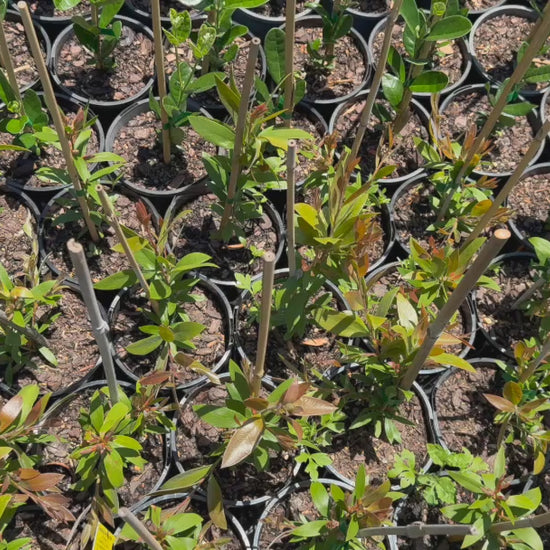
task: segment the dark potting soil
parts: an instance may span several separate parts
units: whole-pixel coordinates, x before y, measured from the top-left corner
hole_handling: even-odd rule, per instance
[[[534,138],[535,132],[526,116],[514,118],[515,124],[511,127],[504,127],[494,131],[490,137],[492,148],[484,157],[479,169],[489,173],[500,173],[513,171],[530,146]],[[449,135],[452,140],[461,140],[466,131],[470,128],[472,124],[476,124],[478,130],[484,125],[485,116],[489,114],[492,108],[485,91],[481,91],[468,91],[457,96],[451,101],[441,113],[441,130],[443,135]]]
[[[100,70],[95,67],[93,54],[82,46],[72,32],[62,46],[55,64],[55,71],[60,80],[61,84],[73,92],[95,100],[108,101],[119,101],[135,96],[143,89],[154,73],[154,57],[152,40],[143,34],[135,31],[127,26],[123,26],[122,36],[113,53],[116,63],[115,67],[111,70]]]
[[[103,234],[98,243],[93,243],[88,233],[83,218],[60,225],[55,224],[55,218],[71,210],[78,209],[78,204],[69,198],[69,203],[55,203],[48,213],[44,226],[44,246],[50,262],[59,272],[71,277],[75,277],[73,265],[66,244],[70,238],[74,238],[82,243],[87,254],[88,264],[93,282],[97,282],[109,275],[128,268],[129,264],[125,255],[111,250],[119,242],[111,226],[104,226],[101,230]],[[113,206],[118,214],[118,219],[121,224],[140,234],[144,233],[136,215],[136,207],[138,200],[119,194]],[[67,200],[67,195],[62,198]]]
[[[541,237],[550,240],[550,173],[535,175],[524,178],[513,188],[508,197],[508,207],[512,209],[513,213],[513,220],[517,228],[525,238],[536,237]]]
[[[45,182],[40,180],[35,174],[36,170],[42,167],[65,169],[66,165],[62,152],[57,148],[50,144],[42,149],[40,157],[30,152],[10,151],[2,151],[0,158],[0,180],[5,178],[7,182],[19,187],[26,186],[30,188],[45,188],[60,185],[57,183]],[[96,132],[92,126],[92,132],[86,150],[86,154],[94,154],[98,152],[99,146],[99,139]],[[8,145],[12,144],[14,136],[8,133],[0,132],[0,145]],[[71,124],[77,114],[73,112],[68,112],[65,108],[65,115],[68,123]],[[76,108],[76,105],[71,105],[70,108]]]
[[[174,8],[177,12],[188,11],[192,17],[201,13],[200,10],[191,9],[179,0],[160,0],[160,9],[161,17],[169,17],[170,10]],[[131,2],[127,2],[132,7],[147,13],[151,13],[151,0],[131,0]]]
[[[126,347],[131,343],[148,336],[140,331],[138,327],[150,324],[150,320],[142,313],[142,309],[148,309],[148,303],[144,296],[126,295],[121,303],[122,309],[118,314],[111,328],[114,348],[121,361],[139,378],[152,371],[159,356],[160,349],[145,356],[132,355],[126,351]],[[206,327],[203,333],[193,339],[196,349],[185,350],[184,353],[199,361],[208,368],[213,368],[225,353],[226,343],[224,321],[222,313],[214,300],[199,287],[195,287],[193,294],[198,296],[202,300],[195,303],[182,304],[191,321],[199,323]],[[201,375],[169,358],[167,367],[170,372],[177,372],[179,383],[186,383],[198,379]]]
[[[236,243],[228,244],[212,239],[210,234],[218,230],[221,217],[210,208],[217,200],[212,193],[200,196],[181,206],[178,211],[185,210],[189,212],[184,218],[173,225],[169,238],[172,250],[178,259],[192,252],[203,252],[212,257],[212,261],[218,268],[204,268],[201,272],[206,275],[227,281],[232,281],[236,272],[242,273],[255,274],[261,271],[262,267],[261,259],[253,257],[249,249]],[[265,213],[261,218],[248,222],[246,228],[247,247],[255,246],[259,250],[276,252],[279,243],[277,233],[272,221]]]
[[[439,48],[435,47],[429,63],[426,69],[441,71],[447,75],[449,79],[449,87],[457,82],[462,76],[466,61],[456,41],[445,41]],[[392,44],[403,57],[407,55],[403,42],[403,38],[404,22],[400,21],[392,28]],[[375,38],[373,44],[373,53],[374,63],[377,64],[379,59],[385,34],[385,30],[381,30]]]
[[[335,67],[330,71],[317,69],[312,65],[310,57],[307,51],[307,45],[322,37],[322,27],[307,28],[298,26],[295,35],[295,46],[294,50],[296,71],[300,71],[307,84],[306,98],[311,101],[320,100],[327,100],[342,97],[358,89],[363,81],[367,71],[366,62],[362,53],[355,43],[352,37],[348,35],[341,38],[336,43],[334,53],[335,57],[334,61]]]
[[[399,135],[393,137],[394,141],[393,148],[389,150],[386,137],[387,125],[380,123],[373,115],[361,144],[359,151],[361,171],[365,174],[371,174],[378,167],[377,156],[380,160],[380,165],[395,165],[396,169],[391,175],[387,176],[392,178],[405,176],[412,173],[425,163],[418,151],[412,138],[417,137],[424,140],[428,140],[428,132],[417,113],[412,112],[409,120]],[[336,122],[335,129],[341,137],[340,147],[344,146],[352,147],[365,101],[361,100],[353,102],[345,108]],[[386,101],[376,101],[388,109],[394,114]]]
[[[30,0],[28,3],[29,9],[33,15],[44,17],[65,17],[69,18],[75,15],[83,15],[85,16],[90,14],[91,9],[89,0],[82,0],[79,4],[72,8],[67,10],[61,10],[56,8],[53,0]]]
[[[530,319],[520,310],[513,310],[512,306],[520,295],[532,284],[536,276],[534,270],[530,269],[528,262],[506,261],[499,264],[497,273],[494,277],[500,286],[500,292],[481,287],[476,290],[476,301],[479,323],[484,328],[500,347],[512,352],[515,344],[521,340],[538,335],[541,318],[537,317]],[[490,277],[494,272],[489,271]]]
[[[334,437],[329,453],[333,461],[333,468],[348,479],[355,479],[359,466],[364,464],[371,483],[378,484],[383,483],[387,478],[388,471],[393,468],[396,455],[407,449],[415,455],[417,465],[421,467],[426,463],[428,435],[420,402],[415,395],[409,402],[404,401],[397,410],[398,415],[410,421],[413,425],[408,425],[396,422],[397,427],[401,435],[402,444],[390,444],[385,440],[375,437],[372,424],[351,431],[347,422],[345,432]],[[350,423],[358,416],[362,409],[361,404],[352,405],[345,411]]]
[[[36,221],[30,210],[14,197],[9,195],[5,195],[0,192],[0,263],[12,277],[20,277],[24,276],[26,262],[32,252],[32,239],[24,232],[23,227],[26,222],[29,222],[33,235],[36,235]]]
[[[286,0],[270,0],[261,6],[252,9],[252,11],[263,16],[270,17],[285,17],[286,4]],[[308,0],[299,0],[296,2],[296,6],[295,13],[298,15],[305,11]]]
[[[30,52],[29,46],[27,42],[23,24],[19,22],[4,20],[3,25],[5,35],[16,77],[17,83],[20,89],[29,85],[38,79],[38,73],[35,62]],[[45,50],[42,48],[43,57],[46,58]]]
[[[375,14],[384,14],[388,12],[390,8],[390,4],[389,0],[359,0],[357,10],[364,13]]]
[[[474,37],[474,52],[481,65],[494,81],[502,82],[512,74],[517,62],[517,54],[523,42],[526,41],[535,23],[524,17],[504,14],[499,16],[487,19],[478,28]],[[535,58],[532,63],[536,66],[542,66],[550,63],[550,51]],[[547,83],[529,84],[523,89],[535,91],[546,88]],[[550,46],[550,40],[546,41],[546,47]]]
[[[46,362],[42,356],[37,354],[16,375],[16,382],[18,386],[22,386],[38,382],[43,391],[59,391],[82,379],[94,368],[99,358],[99,353],[88,318],[86,306],[78,294],[70,290],[66,289],[60,291],[62,296],[58,310],[61,314],[44,334],[49,344],[49,348],[56,357],[58,365],[54,366]],[[43,313],[39,308],[38,319],[43,314],[49,317],[53,314],[48,310]]]
[[[215,458],[210,455],[220,447],[223,442],[229,435],[228,430],[216,428],[203,421],[193,410],[191,406],[200,404],[215,405],[224,405],[227,397],[227,390],[222,386],[208,386],[206,388],[194,393],[183,409],[176,427],[176,438],[177,458],[182,467],[186,470],[215,462]],[[225,469],[218,479],[224,499],[248,501],[268,495],[273,495],[283,487],[291,478],[295,464],[293,456],[284,450],[278,454],[270,453],[270,461],[265,471],[260,472],[251,464],[247,462],[242,462],[233,467]]]
[[[172,147],[171,163],[167,164],[163,163],[163,153],[161,135],[162,125],[153,112],[147,111],[136,116],[129,121],[127,125],[121,128],[113,142],[113,152],[123,157],[127,162],[122,169],[124,176],[130,183],[146,190],[150,189],[154,190],[163,191],[175,189],[195,183],[205,178],[207,174],[202,161],[202,153],[215,154],[217,148],[202,138],[189,126],[185,128],[186,137],[182,142]]]

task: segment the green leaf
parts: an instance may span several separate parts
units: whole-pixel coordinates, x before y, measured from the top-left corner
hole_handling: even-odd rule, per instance
[[[80,0],[54,0],[54,2],[55,6],[58,10],[63,11],[71,9],[76,6],[82,1]]]
[[[404,87],[402,82],[397,76],[389,74],[384,74],[382,81],[382,87],[384,95],[386,98],[394,108],[397,108],[402,100],[404,92]]]
[[[265,428],[263,417],[257,417],[251,419],[236,431],[231,438],[225,450],[222,460],[221,468],[225,468],[236,465],[246,458],[251,454],[261,438]]]
[[[447,87],[449,82],[448,77],[446,74],[440,71],[425,71],[416,78],[413,81],[410,85],[410,89],[415,93],[436,93],[443,90]]]
[[[401,56],[397,50],[391,45],[388,53],[388,57],[387,62],[401,82],[405,83],[406,75],[406,69],[405,64]]]
[[[224,511],[222,493],[221,489],[214,475],[212,475],[209,479],[207,491],[207,503],[209,515],[214,525],[221,529],[227,529],[227,520]]]
[[[103,459],[103,464],[108,480],[114,488],[118,488],[124,486],[123,464],[121,456],[116,450],[112,449]]]
[[[318,510],[322,516],[327,517],[330,511],[329,505],[330,501],[329,495],[327,490],[323,484],[319,482],[313,482],[311,485],[310,490],[313,502]]]
[[[239,8],[243,9],[249,9],[259,7],[265,4],[268,0],[226,0],[225,3],[226,7],[230,9],[235,9]]]
[[[124,270],[109,276],[102,280],[94,284],[94,288],[98,290],[117,290],[126,287],[130,287],[134,285],[138,282],[135,274],[132,269],[127,269],[129,270]]]
[[[536,254],[539,262],[544,265],[550,258],[550,241],[539,237],[533,237],[528,240],[534,248]]]
[[[540,536],[534,528],[522,528],[520,529],[515,529],[511,531],[514,535],[522,541],[526,543],[532,550],[544,550],[543,543]]]
[[[113,429],[126,417],[129,412],[128,406],[121,402],[117,402],[108,412],[99,431],[101,435],[105,434]]]
[[[126,351],[131,354],[140,356],[149,354],[153,351],[157,349],[163,342],[162,338],[158,335],[154,335],[144,339],[134,342],[126,347]]]
[[[321,309],[316,311],[314,315],[316,323],[321,327],[330,332],[340,336],[348,338],[365,337],[369,335],[369,331],[361,318],[353,312],[340,312]]]
[[[236,411],[227,407],[223,407],[205,404],[200,404],[193,407],[194,410],[203,421],[217,428],[231,429],[236,428],[245,420],[244,416]]]
[[[404,19],[406,24],[412,31],[416,31],[417,28],[420,24],[420,14],[415,0],[403,0],[403,2],[400,10],[400,14]]]
[[[525,116],[531,112],[532,112],[535,107],[535,105],[531,103],[527,102],[517,103],[509,104],[504,107],[503,112],[514,117],[520,117]]]
[[[279,28],[273,28],[268,31],[265,37],[264,47],[266,56],[267,68],[271,77],[277,85],[280,84],[285,77],[285,32]]]
[[[173,477],[163,484],[159,489],[153,493],[154,496],[181,492],[198,484],[206,478],[210,472],[212,465],[208,465],[191,469],[184,472]]]
[[[472,27],[471,21],[466,17],[459,15],[451,15],[435,23],[426,39],[428,41],[441,41],[459,38],[469,33]]]
[[[180,260],[179,260],[174,269],[174,272],[179,273],[184,273],[205,267],[218,267],[214,264],[208,261],[212,259],[209,255],[201,253],[190,253],[185,256]]]
[[[309,522],[294,529],[292,531],[293,536],[307,538],[319,536],[322,531],[324,527],[328,524],[328,520],[315,520]]]
[[[448,471],[450,477],[466,489],[474,493],[479,494],[484,494],[484,488],[480,481],[478,475],[468,472]]]
[[[218,146],[229,150],[233,150],[235,139],[235,132],[225,124],[205,117],[196,115],[189,117],[189,121],[194,130],[202,137],[206,140]]]
[[[454,355],[450,353],[439,353],[435,355],[430,355],[430,359],[439,364],[446,366],[453,366],[469,372],[476,372],[474,367],[464,359],[458,356]]]
[[[267,140],[272,146],[282,149],[286,151],[288,148],[288,141],[292,139],[301,140],[299,139],[312,140],[313,136],[304,130],[288,128],[276,128],[271,126],[264,129],[258,136],[261,139]]]

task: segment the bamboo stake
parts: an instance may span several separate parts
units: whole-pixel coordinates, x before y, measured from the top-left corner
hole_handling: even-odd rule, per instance
[[[102,185],[97,185],[96,187],[104,212],[108,219],[109,223],[114,230],[118,240],[124,250],[126,256],[143,290],[146,294],[148,299],[155,314],[159,315],[158,303],[151,299],[150,288],[137,261],[131,248],[128,243],[111,203]]]
[[[154,550],[163,550],[163,548],[159,542],[152,535],[145,526],[130,510],[125,507],[121,507],[118,512],[119,517],[124,521],[129,524],[148,546]]]
[[[529,518],[519,519],[512,523],[510,521],[498,523],[491,526],[490,531],[494,533],[501,533],[507,531],[526,528],[539,528],[544,526],[550,524],[550,512],[546,512]]]
[[[284,124],[287,128],[291,126],[291,119],[294,103],[295,86],[294,71],[294,53],[295,31],[296,0],[287,0],[286,4],[285,39],[285,70],[284,95],[284,102],[283,106],[287,118],[284,119]]]
[[[379,536],[388,536],[392,535],[402,537],[413,538],[419,538],[430,535],[437,536],[464,536],[473,535],[477,533],[476,529],[470,525],[431,524],[425,524],[420,522],[404,526],[395,526],[377,527],[360,529],[355,537],[359,538],[363,538]]]
[[[157,82],[161,114],[162,134],[163,160],[165,164],[169,164],[171,160],[171,146],[170,133],[167,127],[168,123],[168,116],[164,107],[164,99],[167,94],[167,90],[164,63],[163,36],[160,11],[160,0],[152,0],[151,4],[152,10],[155,56],[155,64],[157,76]]]
[[[17,101],[21,103],[21,97],[11,56],[9,50],[3,26],[4,22],[0,20],[0,60],[4,69],[5,69],[7,76],[9,82],[17,99]]]
[[[295,140],[289,140],[288,144],[287,161],[287,204],[287,246],[288,254],[289,276],[294,278],[296,271],[295,229],[294,217],[295,201],[295,181],[296,155],[297,145]]]
[[[264,375],[264,369],[268,338],[270,330],[270,322],[274,281],[275,255],[271,252],[265,252],[263,259],[262,293],[260,319],[258,334],[258,342],[255,365],[252,377],[252,394],[256,396],[260,394],[262,379]]]
[[[23,335],[28,339],[38,345],[42,347],[48,347],[48,343],[44,336],[42,335],[35,329],[31,327],[20,326],[12,322],[4,311],[0,308],[0,324],[7,329],[9,329],[19,333]]]
[[[372,111],[375,102],[379,91],[382,78],[385,73],[388,54],[391,43],[392,31],[399,14],[403,0],[395,0],[387,21],[382,48],[380,56],[369,92],[362,112],[354,141],[348,159],[348,163],[353,161],[357,158],[361,144],[367,129]]]
[[[500,117],[507,103],[508,97],[515,87],[521,80],[529,68],[532,60],[544,44],[550,32],[550,3],[547,3],[542,15],[533,28],[528,40],[528,45],[521,60],[517,65],[513,73],[506,82],[503,88],[500,96],[480,132],[477,136],[472,146],[468,151],[464,163],[449,190],[445,200],[442,205],[438,214],[437,223],[442,221],[450,205],[455,188],[462,180],[475,155],[476,155],[483,144],[489,137]]]
[[[30,13],[26,2],[18,1],[17,6],[21,14],[22,20],[30,46],[33,57],[39,74],[43,89],[45,102],[52,118],[60,143],[63,155],[71,181],[75,189],[82,214],[91,238],[95,242],[99,242],[99,236],[96,227],[91,218],[89,208],[85,198],[82,193],[83,190],[78,173],[75,166],[71,147],[66,135],[61,113],[56,100],[54,92],[45,62],[42,56],[38,39],[35,31]]]
[[[111,347],[108,336],[109,332],[109,327],[107,323],[101,315],[96,297],[94,291],[86,259],[82,245],[71,238],[67,243],[67,248],[69,252],[80,288],[81,292],[89,314],[93,332],[99,348],[105,374],[108,383],[110,399],[113,405],[118,402],[119,398],[118,393],[118,388]]]
[[[501,190],[493,201],[491,206],[479,221],[471,233],[470,233],[462,246],[463,249],[482,233],[496,214],[498,210],[513,189],[519,182],[522,176],[537,152],[542,142],[550,131],[550,117],[544,123],[537,133],[532,143],[518,165]]]
[[[221,223],[220,231],[222,231],[228,224],[233,214],[233,206],[235,198],[238,180],[241,170],[240,159],[243,143],[249,101],[255,76],[255,67],[260,44],[260,40],[256,37],[251,40],[246,70],[243,87],[241,95],[235,133],[235,142],[233,152],[231,170],[227,196]]]
[[[412,363],[405,373],[400,384],[401,389],[409,391],[413,384],[437,340],[440,336],[453,315],[465,299],[476,283],[486,270],[490,263],[510,237],[510,232],[505,229],[498,229],[485,245],[450,296],[447,302],[441,309],[436,318],[427,329],[427,334]]]

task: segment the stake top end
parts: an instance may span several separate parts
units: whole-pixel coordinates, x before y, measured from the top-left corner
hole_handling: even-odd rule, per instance
[[[494,235],[495,237],[500,240],[506,240],[510,238],[511,234],[509,230],[502,228],[495,230]]]
[[[264,264],[269,263],[274,263],[275,261],[275,255],[273,252],[269,251],[267,252],[265,252],[263,256],[263,260]]]
[[[73,238],[71,238],[67,243],[67,249],[68,249],[70,253],[79,254],[84,251],[82,245]]]
[[[261,40],[257,37],[253,37],[251,41],[251,44],[258,46],[261,44]]]
[[[288,141],[288,146],[289,148],[293,148],[296,147],[297,143],[298,142],[294,139],[292,139]]]
[[[24,1],[21,0],[17,2],[17,6],[21,11],[21,9],[25,9],[27,7],[27,3]]]

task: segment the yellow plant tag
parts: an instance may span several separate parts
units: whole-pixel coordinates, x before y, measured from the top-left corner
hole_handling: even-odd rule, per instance
[[[110,532],[108,530],[105,526],[100,523],[98,523],[94,541],[93,550],[112,550],[116,539],[114,535]]]

